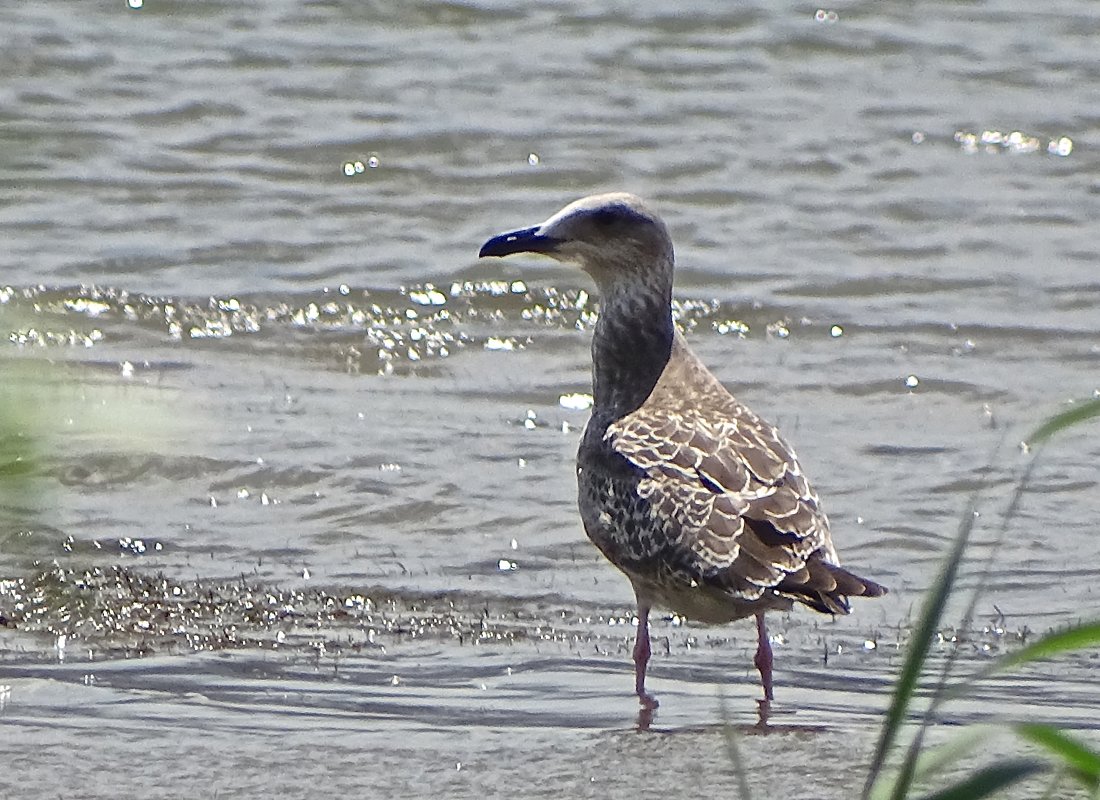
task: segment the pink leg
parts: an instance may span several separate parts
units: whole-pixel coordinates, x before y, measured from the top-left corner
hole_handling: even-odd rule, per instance
[[[772,674],[773,659],[772,651],[766,628],[764,613],[759,611],[756,615],[758,639],[758,646],[754,660],[754,664],[760,673],[762,686],[764,691],[765,701],[773,701]]]
[[[649,606],[639,603],[638,610],[638,622],[633,657],[635,663],[636,683],[636,693],[642,705],[647,708],[656,708],[658,701],[645,691],[645,680],[647,667],[651,653],[649,630],[648,628]]]

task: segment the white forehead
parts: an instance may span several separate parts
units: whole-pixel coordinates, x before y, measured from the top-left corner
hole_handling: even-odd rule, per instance
[[[573,215],[591,212],[603,208],[626,207],[647,218],[654,218],[653,214],[639,197],[625,192],[608,193],[588,196],[577,200],[566,206],[543,223],[543,227],[549,227],[558,222]]]

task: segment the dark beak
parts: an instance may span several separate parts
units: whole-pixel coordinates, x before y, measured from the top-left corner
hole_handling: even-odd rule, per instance
[[[479,257],[494,256],[504,256],[521,252],[544,253],[552,252],[560,242],[556,239],[537,234],[541,226],[532,227],[502,234],[492,238],[485,243],[480,250]]]

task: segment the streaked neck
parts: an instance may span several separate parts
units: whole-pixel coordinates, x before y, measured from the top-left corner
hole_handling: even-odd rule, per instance
[[[647,399],[668,361],[672,345],[674,328],[671,313],[671,264],[666,275],[658,275],[648,284],[627,280],[615,281],[599,287],[602,295],[599,315],[592,344],[594,413],[607,416],[609,420],[614,420],[637,409]]]

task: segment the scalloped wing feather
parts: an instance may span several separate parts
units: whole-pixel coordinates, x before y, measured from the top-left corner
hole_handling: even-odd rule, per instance
[[[834,565],[837,561],[828,532],[828,522],[792,451],[775,429],[734,399],[678,339],[673,348],[680,350],[644,405],[608,427],[606,438],[615,450],[644,472],[638,490],[665,524],[678,568],[687,575],[747,600],[759,598],[766,590],[788,585],[798,595],[800,585],[812,580],[806,564],[813,558]]]

